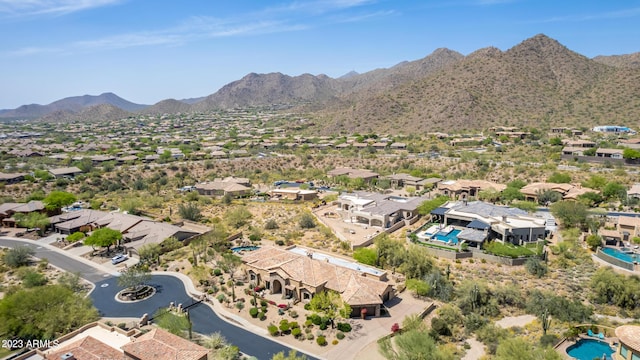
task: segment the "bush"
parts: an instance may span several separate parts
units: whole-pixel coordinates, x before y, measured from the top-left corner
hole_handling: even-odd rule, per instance
[[[559,339],[557,335],[551,334],[545,334],[547,335],[543,335],[540,339],[540,345],[544,347],[550,347],[554,346],[557,343]]]
[[[66,240],[71,243],[74,243],[78,241],[83,239],[86,235],[82,232],[74,232],[74,233],[67,236]]]
[[[269,230],[278,229],[278,227],[279,227],[277,223],[274,219],[271,219],[267,221],[265,225],[265,229]]]
[[[348,323],[339,323],[341,322],[337,323],[337,329],[342,332],[350,332],[352,329],[350,324]]]
[[[259,312],[257,308],[251,308],[249,311],[250,314],[252,318],[257,318]]]
[[[271,336],[277,336],[279,334],[278,327],[275,325],[271,324],[268,326],[268,330]]]
[[[302,330],[299,328],[293,328],[291,331],[292,336],[294,336],[296,338],[300,337],[302,334]]]
[[[3,260],[6,265],[13,268],[19,268],[17,267],[28,265],[30,260],[30,257],[35,254],[34,250],[27,246],[19,246],[8,250],[4,255]]]
[[[262,300],[261,299],[260,304],[262,307],[266,307],[268,303],[267,302],[266,300]]]
[[[291,310],[289,313],[290,316],[295,319],[296,318],[298,317],[298,314],[295,310]]]
[[[333,345],[336,345],[340,342],[336,339],[334,339],[332,342]]]
[[[307,319],[304,324],[306,326],[304,327],[309,327],[313,326],[313,324],[312,320],[308,319]]]
[[[280,240],[276,240],[275,243],[276,245],[280,246],[284,246],[285,244],[285,242],[283,240],[279,239]]]
[[[314,339],[314,335],[312,333],[308,333],[307,336],[307,340],[312,340]]]
[[[343,332],[339,332],[336,334],[336,338],[340,340],[344,339],[345,338],[345,334]]]
[[[264,312],[260,312],[258,317],[261,321],[265,321],[266,319],[267,318],[265,313]]]
[[[327,344],[326,338],[323,336],[318,336],[316,340],[317,344],[321,346],[326,346]]]
[[[322,321],[321,317],[317,314],[311,314],[309,318],[313,323],[315,325],[320,325]]]
[[[320,325],[320,330],[326,330],[328,326],[327,327],[327,323],[323,322]]]
[[[313,215],[309,213],[304,213],[301,217],[299,223],[300,227],[304,229],[310,229],[315,227],[316,226],[315,219]]]
[[[304,309],[308,311],[312,309],[311,308],[310,303],[306,303],[305,305],[304,303]]]
[[[285,319],[281,321],[279,328],[282,333],[285,334],[289,333],[290,329],[290,326],[286,319]]]
[[[216,276],[221,276],[222,274],[222,270],[217,268],[218,269],[214,269],[213,271],[213,274]]]
[[[548,270],[547,265],[542,262],[539,258],[530,258],[526,261],[525,266],[527,270],[530,274],[535,276],[539,278],[541,278],[545,276]]]

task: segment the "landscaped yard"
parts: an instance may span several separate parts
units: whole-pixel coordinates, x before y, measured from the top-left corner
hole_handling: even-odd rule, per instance
[[[515,258],[523,256],[531,256],[536,255],[535,249],[531,249],[527,247],[523,246],[518,246],[511,244],[505,244],[495,241],[484,244],[483,249],[487,252],[494,255]]]

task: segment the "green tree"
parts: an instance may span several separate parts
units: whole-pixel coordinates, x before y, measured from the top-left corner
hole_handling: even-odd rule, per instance
[[[180,216],[184,219],[192,221],[199,221],[202,217],[202,215],[200,209],[196,204],[192,203],[189,203],[185,205],[181,204],[179,206],[178,212]]]
[[[506,203],[509,203],[515,200],[524,200],[524,195],[520,190],[520,189],[513,187],[506,187],[501,194],[501,200]]]
[[[92,305],[90,299],[81,294],[75,293],[67,287],[59,285],[48,285],[35,288],[19,290],[14,293],[8,294],[0,301],[0,333],[9,338],[15,337],[23,340],[38,339],[54,339],[75,329],[99,318],[97,310]]]
[[[323,314],[329,318],[329,319],[346,318],[350,317],[351,313],[351,308],[347,303],[342,300],[341,296],[337,292],[328,290],[330,291],[322,291],[315,294],[309,303],[310,310]]]
[[[3,259],[4,264],[10,267],[15,268],[21,267],[29,264],[31,257],[35,254],[35,250],[28,246],[19,246],[14,248],[10,249],[4,254]]]
[[[441,206],[451,199],[445,196],[439,196],[431,200],[427,200],[420,204],[417,210],[418,210],[419,214],[423,215],[424,216],[428,215],[435,209]]]
[[[59,211],[62,207],[67,206],[72,204],[76,201],[76,197],[72,194],[67,192],[61,191],[53,191],[42,200],[45,205],[45,207],[48,211],[55,212]]]
[[[68,288],[74,292],[74,293],[78,293],[84,290],[84,286],[80,277],[80,274],[78,273],[63,272],[57,279],[58,284]]]
[[[599,247],[602,246],[602,237],[596,234],[592,234],[588,236],[587,235],[586,241],[587,245],[594,251]]]
[[[431,272],[434,267],[433,259],[429,253],[424,247],[417,245],[411,245],[406,253],[405,259],[400,267],[400,271],[408,278],[414,278],[418,279],[422,278]]]
[[[607,181],[606,177],[596,174],[594,174],[590,176],[588,180],[582,182],[582,186],[585,187],[597,190],[602,190],[607,183]]]
[[[545,190],[543,191],[539,191],[537,195],[538,195],[538,203],[545,206],[556,202],[562,200],[562,196],[559,192],[552,190]]]
[[[623,151],[623,158],[627,160],[635,160],[640,159],[640,151],[635,149],[627,148],[626,147]]]
[[[569,183],[571,182],[571,178],[570,174],[558,172],[556,172],[547,178],[547,182],[552,183]]]
[[[145,266],[132,266],[119,273],[121,274],[118,278],[118,285],[126,289],[131,289],[135,290],[142,286],[146,282],[150,280],[151,278],[150,270]]]
[[[37,212],[31,212],[21,217],[20,217],[18,222],[21,227],[32,228],[37,228],[40,235],[43,235],[45,230],[50,225],[50,221],[46,214],[41,213]]]
[[[316,225],[315,219],[313,215],[312,214],[308,212],[304,212],[301,216],[299,222],[300,227],[303,229],[310,229],[315,227]]]
[[[587,207],[583,204],[579,202],[573,201],[559,201],[551,205],[550,209],[552,213],[556,218],[561,220],[562,224],[565,228],[577,227],[581,226],[586,223],[587,213]]]
[[[377,237],[375,241],[375,245],[378,251],[378,266],[395,268],[401,266],[407,258],[407,251],[404,246],[404,243],[390,238],[386,233],[384,235]]]
[[[243,226],[252,218],[252,214],[246,207],[242,206],[235,206],[226,211],[224,217],[228,225],[232,227],[237,229]]]
[[[110,252],[110,247],[118,243],[122,238],[122,233],[116,230],[111,229],[106,227],[95,230],[83,241],[85,245],[89,245],[93,247],[97,246],[100,247],[107,247],[107,253]]]
[[[377,257],[377,253],[376,249],[370,248],[359,248],[355,250],[354,249],[353,258],[363,264],[371,265],[376,266],[378,258]]]
[[[621,201],[625,200],[627,197],[627,192],[626,187],[616,182],[608,182],[602,190],[603,197],[610,199],[614,198]]]
[[[159,257],[162,252],[162,248],[160,244],[154,243],[150,243],[142,246],[138,249],[138,253],[141,260],[145,262],[150,262],[152,263],[157,261]]]

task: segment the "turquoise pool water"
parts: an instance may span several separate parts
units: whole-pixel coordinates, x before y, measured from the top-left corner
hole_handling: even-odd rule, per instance
[[[445,243],[449,243],[449,242],[454,245],[458,245],[458,240],[457,235],[462,231],[460,230],[455,229],[453,230],[447,234],[440,232],[436,233],[432,239],[440,241]]]
[[[255,246],[244,246],[240,247],[234,247],[230,249],[234,252],[247,251],[253,251],[258,249],[261,247]]]
[[[601,341],[589,339],[581,339],[575,344],[570,346],[567,350],[567,354],[572,357],[579,360],[592,360],[596,358],[602,359],[602,355],[606,355],[606,359],[611,359],[614,352],[612,348],[606,343]]]
[[[608,247],[604,247],[601,251],[608,255],[612,256],[623,261],[630,263],[636,262],[640,262],[640,255],[636,254],[633,254],[625,253],[617,249]]]

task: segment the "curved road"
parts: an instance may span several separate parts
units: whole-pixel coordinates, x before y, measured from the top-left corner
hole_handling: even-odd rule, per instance
[[[58,250],[54,250],[40,244],[5,238],[0,238],[0,247],[14,247],[20,245],[25,245],[35,249],[35,257],[48,259],[49,263],[70,272],[77,272],[85,279],[95,284],[95,288],[90,294],[93,303],[103,317],[128,317],[141,318],[145,313],[151,316],[160,308],[166,308],[170,302],[177,304],[182,303],[184,307],[196,302],[189,296],[181,280],[176,277],[168,275],[153,275],[148,283],[156,287],[157,293],[150,298],[139,302],[131,303],[122,303],[115,300],[116,293],[123,289],[117,284],[117,277],[65,254]],[[219,331],[231,343],[237,346],[243,353],[254,356],[260,359],[270,359],[275,354],[283,351],[288,354],[290,348],[231,324],[219,318],[215,312],[207,304],[198,304],[189,309],[194,331],[206,335]],[[316,359],[307,354],[308,359]]]

